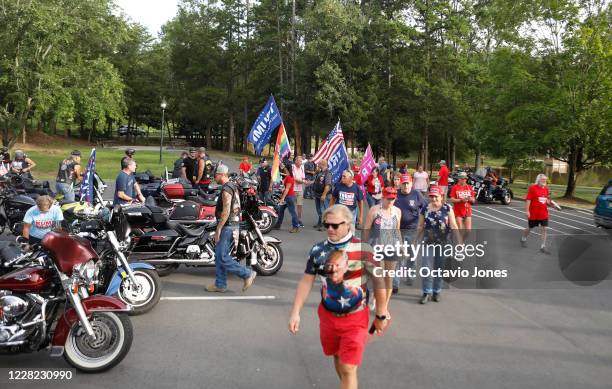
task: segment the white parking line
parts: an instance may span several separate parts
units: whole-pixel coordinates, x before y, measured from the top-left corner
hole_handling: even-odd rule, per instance
[[[276,296],[188,296],[172,297],[161,297],[160,300],[178,301],[211,300],[272,300],[276,299]]]
[[[593,223],[587,223],[582,221],[576,220],[566,217],[565,217],[555,214],[555,217],[558,218],[571,221],[572,222],[581,224],[585,225],[594,229],[595,227]],[[525,214],[525,211],[523,210],[518,209],[514,208],[514,209],[523,214]],[[574,216],[578,216],[576,215],[571,215]],[[574,227],[577,228],[579,227]]]
[[[555,213],[561,213],[567,215],[572,216],[583,219],[588,220],[592,222],[593,220],[593,216],[591,212],[590,217],[588,217],[572,213],[562,211],[558,211],[558,210],[553,209],[551,210]]]
[[[500,218],[490,215],[474,208],[472,209],[474,217],[479,217],[488,221],[503,225],[504,226],[522,230],[525,228],[518,225]],[[539,235],[539,234],[534,232],[534,233]]]
[[[520,220],[525,221],[525,218],[516,216],[509,213],[504,212],[492,207],[487,207],[487,209],[501,213],[507,216],[509,216]],[[550,230],[558,232],[565,235],[569,235],[570,234],[563,232],[565,231],[558,230],[551,227],[548,227],[549,229]],[[557,223],[564,225],[566,225],[562,223],[558,222]],[[576,228],[572,226],[570,226],[568,227],[574,228]]]

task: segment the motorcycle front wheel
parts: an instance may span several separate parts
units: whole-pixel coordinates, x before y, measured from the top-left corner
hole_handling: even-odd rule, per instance
[[[509,191],[505,191],[505,192],[502,196],[501,200],[502,204],[507,205],[509,205],[510,204],[512,200],[512,196],[510,192]]]
[[[283,252],[280,246],[281,244],[268,242],[267,244],[269,248],[267,253],[263,254],[259,254],[265,250],[258,250],[257,259],[257,263],[253,267],[258,274],[264,276],[269,276],[273,275],[279,271],[282,266],[283,262]]]
[[[136,269],[133,272],[139,286],[133,285],[129,277],[123,279],[119,288],[118,295],[119,299],[127,304],[130,304],[134,309],[130,311],[130,315],[139,315],[147,312],[157,305],[161,296],[161,282],[156,270],[144,269]]]
[[[265,234],[269,233],[272,229],[276,222],[277,218],[273,216],[270,212],[266,211],[262,211],[261,214],[262,215],[260,219],[255,221],[262,234]]]
[[[127,354],[130,350],[133,338],[133,328],[127,313],[103,312],[97,312],[92,315],[90,322],[95,334],[95,339],[91,339],[78,320],[72,325],[65,344],[64,355],[66,361],[80,371],[93,373],[105,371],[117,365]]]

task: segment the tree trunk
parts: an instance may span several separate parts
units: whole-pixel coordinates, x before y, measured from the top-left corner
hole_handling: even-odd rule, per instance
[[[294,152],[294,156],[302,155],[303,152],[302,147],[302,141],[301,130],[300,130],[298,122],[296,118],[294,118],[293,123],[294,127],[295,145]]]
[[[569,199],[573,198],[575,192],[577,179],[580,172],[583,170],[581,165],[582,159],[582,147],[573,144],[570,148],[570,153],[568,157],[568,179],[565,193],[563,197]]]
[[[207,126],[206,131],[206,147],[207,149],[211,149],[212,147],[212,130],[210,126]]]
[[[234,149],[235,133],[235,121],[233,109],[231,111],[230,109],[229,121],[228,142],[228,151],[230,152],[234,152],[235,148]]]

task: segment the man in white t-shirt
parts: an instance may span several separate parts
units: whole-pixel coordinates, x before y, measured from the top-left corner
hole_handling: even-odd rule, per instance
[[[304,227],[302,220],[302,214],[304,199],[304,190],[305,186],[311,183],[305,179],[305,171],[303,163],[301,156],[296,156],[292,169],[293,177],[295,181],[294,189],[296,198],[297,212],[300,227]]]
[[[429,184],[429,176],[427,172],[423,170],[423,166],[419,165],[417,170],[413,174],[413,189],[421,192],[422,194],[426,195],[428,190]]]

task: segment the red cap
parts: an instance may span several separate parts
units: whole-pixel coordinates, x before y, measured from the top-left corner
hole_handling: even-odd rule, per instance
[[[360,167],[356,165],[355,164],[352,168],[353,172],[358,173],[360,172]]]
[[[442,191],[440,187],[434,185],[430,187],[429,192],[429,196],[440,196],[442,195]]]
[[[401,174],[400,183],[402,184],[410,182],[412,182],[412,176],[409,174]]]
[[[391,187],[385,187],[383,191],[383,197],[386,199],[396,199],[397,197],[397,192],[395,188]]]

